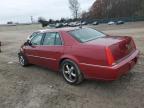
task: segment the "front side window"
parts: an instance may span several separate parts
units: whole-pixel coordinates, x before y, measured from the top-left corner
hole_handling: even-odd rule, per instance
[[[38,34],[32,38],[31,43],[33,45],[41,45],[41,42],[43,34]]]
[[[38,34],[39,33],[35,32],[29,37],[31,39],[32,38]]]
[[[46,33],[43,43],[43,45],[62,45],[61,39],[59,34],[57,33]]]
[[[72,35],[70,36],[72,36],[76,39],[81,42],[85,42],[89,41],[102,37],[107,36],[105,34],[93,29],[89,28],[81,28],[83,29],[78,29],[71,31],[68,32]]]

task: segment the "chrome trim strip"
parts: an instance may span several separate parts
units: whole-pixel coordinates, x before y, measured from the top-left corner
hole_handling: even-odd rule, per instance
[[[50,60],[56,61],[57,60],[53,58],[49,58],[37,56],[31,55],[26,55],[28,56],[38,58]]]
[[[111,68],[107,66],[105,66],[97,65],[84,63],[80,63],[81,65],[85,65],[95,67],[100,67],[107,68]]]
[[[128,59],[125,61],[126,60],[122,60],[122,61],[111,66],[104,66],[91,64],[83,63],[79,63],[82,65],[90,66],[95,67],[110,68],[111,68],[115,69],[121,67],[122,65],[127,63],[133,59],[138,56],[139,52],[139,50],[134,51],[136,52],[132,52],[132,54],[128,55],[128,57],[124,59]],[[118,66],[118,67],[117,68],[117,66]]]

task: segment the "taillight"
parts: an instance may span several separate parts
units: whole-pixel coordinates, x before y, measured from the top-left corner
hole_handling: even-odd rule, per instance
[[[110,48],[106,47],[106,54],[108,63],[111,67],[113,65],[115,60],[114,59],[111,51]]]

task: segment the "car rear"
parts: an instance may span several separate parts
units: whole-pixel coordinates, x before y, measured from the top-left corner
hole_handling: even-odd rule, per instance
[[[81,69],[84,73],[86,78],[98,79],[107,80],[114,80],[118,78],[122,75],[128,73],[134,66],[137,62],[139,54],[139,52],[136,48],[135,44],[132,38],[127,36],[110,36],[104,35],[100,33],[96,33],[99,35],[95,36],[98,38],[94,38],[94,36],[89,35],[92,34],[95,32],[91,30],[86,30],[82,29],[84,30],[76,30],[72,32],[71,33],[72,36],[82,43],[84,43],[81,45],[93,46],[93,48],[89,48],[89,54],[86,54],[81,50],[80,52],[83,53],[83,56],[88,58],[88,55],[89,55],[89,60],[84,60],[83,58],[83,63],[80,63],[80,67]],[[101,64],[99,61],[101,56],[96,56],[99,53],[103,51],[100,50],[103,50],[104,55],[105,53],[105,57],[100,59],[102,60]],[[94,53],[95,51],[95,58],[91,56]],[[96,50],[98,46],[101,47],[99,50]],[[91,32],[87,36],[85,35],[89,32]],[[92,61],[91,58],[94,58]],[[90,59],[91,61],[91,62],[89,61]],[[90,62],[87,62],[88,61]]]
[[[110,80],[114,80],[125,74],[127,74],[134,66],[137,62],[139,54],[139,50],[137,50],[134,42],[132,38],[127,36],[105,36],[107,37],[100,38],[96,40],[89,42],[89,44],[92,43],[96,45],[101,45],[105,46],[105,51],[106,59],[102,62],[106,62],[107,65],[103,66],[94,65],[91,67],[87,67],[88,74],[87,76],[97,79]],[[98,71],[99,73],[95,72]]]
[[[85,74],[86,78],[94,79],[105,80],[115,80],[122,76],[123,75],[127,74],[135,65],[137,63],[139,55],[139,50],[136,49],[133,43],[133,42],[128,43],[130,44],[132,48],[130,49],[123,48],[124,46],[121,48],[121,44],[118,45],[119,47],[116,48],[117,44],[115,47],[115,45],[107,46],[105,48],[105,56],[106,56],[105,60],[102,61],[105,63],[102,63],[107,65],[96,64],[88,63],[90,64],[84,63],[86,64],[81,64],[81,66],[80,66],[82,70]]]
[[[137,62],[138,60],[139,52],[136,48],[136,46],[132,38],[130,37],[125,36],[121,37],[116,37],[115,39],[121,40],[120,41],[114,44],[110,45],[106,47],[106,51],[108,66],[109,64],[110,68],[107,68],[109,72],[113,72],[110,74],[112,75],[110,79],[115,79],[119,77],[124,74],[128,73],[134,66]]]
[[[109,38],[113,38],[113,42],[115,40],[120,40],[118,41],[117,42],[110,45],[106,47],[106,53],[108,58],[111,56],[107,54],[111,54],[112,58],[111,57],[112,63],[113,64],[109,63],[109,65],[116,64],[120,62],[125,59],[125,58],[129,56],[134,52],[136,51],[136,47],[134,42],[132,38],[130,37],[125,37],[127,36],[123,37],[107,37]]]
[[[107,65],[105,66],[100,66],[96,65],[91,67],[87,67],[87,71],[91,74],[88,74],[88,76],[96,79],[110,80],[114,80],[127,73],[132,69],[137,62],[139,54],[139,52],[136,48],[135,44],[132,38],[130,37],[121,36],[123,37],[110,36],[106,36],[108,37],[103,38],[103,43],[101,40],[101,44],[105,45],[105,52],[106,58],[105,62],[107,62]],[[89,68],[93,68],[93,70],[89,70]],[[104,41],[108,41],[104,43]],[[98,71],[99,73],[96,72]]]

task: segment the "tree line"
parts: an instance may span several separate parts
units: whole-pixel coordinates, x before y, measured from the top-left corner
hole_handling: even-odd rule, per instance
[[[41,17],[39,17],[38,22],[42,24],[43,27],[49,25],[47,24],[64,23],[70,22],[83,20],[88,19],[95,19],[112,18],[128,17],[135,16],[144,16],[144,0],[95,0],[95,1],[87,12],[86,11],[81,13],[80,12],[80,4],[78,0],[69,0],[69,7],[72,13],[73,18],[62,18],[59,20],[48,19],[50,20],[48,21]]]
[[[144,16],[144,0],[96,0],[92,6],[90,8],[88,12],[83,12],[82,14],[82,18],[88,19],[92,19],[99,18],[99,19],[104,18],[117,18],[122,17],[139,16]]]

